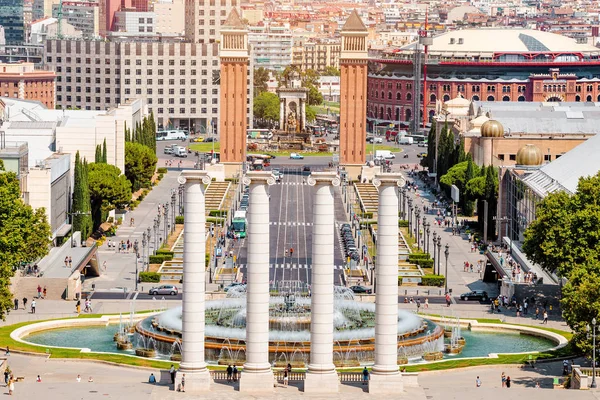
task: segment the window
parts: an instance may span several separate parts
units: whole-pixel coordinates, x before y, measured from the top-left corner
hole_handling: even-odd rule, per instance
[[[180,108],[179,110],[180,114],[185,114],[185,108]]]
[[[163,108],[159,108],[157,109],[158,113],[159,114],[163,114]]]
[[[174,98],[169,98],[168,100],[168,104],[173,104],[175,103]]]
[[[185,95],[185,90],[186,89],[182,88],[180,90],[180,95]]]
[[[516,161],[516,154],[510,154],[509,156],[509,160],[512,161]]]
[[[180,103],[181,104],[185,104],[185,98],[180,98],[179,104]]]
[[[500,154],[499,153],[498,158],[500,161],[504,161],[505,158],[504,154]]]

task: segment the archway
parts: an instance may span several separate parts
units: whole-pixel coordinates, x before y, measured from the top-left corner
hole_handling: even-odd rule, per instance
[[[436,99],[436,95],[435,94],[431,94],[430,97],[430,103],[435,103]]]
[[[557,96],[550,96],[544,101],[549,102],[561,102],[564,100]]]
[[[407,122],[411,120],[412,113],[411,109],[406,109],[405,112],[405,121]]]
[[[593,100],[592,101],[592,96],[590,95],[588,95],[586,101],[588,102],[592,102]]]
[[[407,93],[406,95],[406,99],[407,101],[411,101],[412,97],[412,94],[411,93]]]
[[[480,99],[478,95],[473,95],[472,97],[472,101],[479,101]]]
[[[508,96],[503,96],[502,101],[504,102],[508,102],[510,101],[510,97]]]
[[[523,96],[519,96],[518,99],[519,102],[523,102],[525,101],[525,97]]]
[[[432,122],[435,115],[435,111],[434,110],[430,110],[429,113],[429,122]]]
[[[491,102],[495,101],[495,100],[494,96],[491,95],[487,97],[487,101],[491,101]]]
[[[450,100],[450,96],[447,94],[446,93],[443,97],[443,101],[446,102]]]
[[[581,97],[578,95],[576,95],[575,100],[575,102],[579,102],[581,101]]]

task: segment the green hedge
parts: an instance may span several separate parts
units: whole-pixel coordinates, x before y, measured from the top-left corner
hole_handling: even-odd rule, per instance
[[[149,264],[161,264],[165,261],[169,261],[173,259],[173,256],[169,254],[159,254],[155,255],[150,255],[149,258]]]
[[[408,261],[410,262],[414,262],[416,263],[421,260],[429,260],[431,257],[429,253],[419,252],[415,252],[417,253],[413,253],[409,254]]]
[[[140,273],[139,274],[139,280],[142,282],[149,282],[156,283],[160,282],[160,274],[156,272],[142,272]]]
[[[164,249],[160,249],[155,253],[158,255],[166,255],[171,256],[171,260],[173,257],[175,252]]]
[[[363,212],[361,213],[357,213],[361,218],[365,219],[369,219],[373,218],[373,212]]]
[[[417,263],[421,268],[433,268],[433,260],[431,259],[420,259],[422,260],[418,260]]]
[[[403,220],[399,219],[398,224],[399,227],[403,227],[407,228],[408,226],[408,222],[407,220]]]
[[[206,222],[217,223],[223,223],[225,220],[225,218],[211,217],[207,217]]]
[[[176,216],[175,219],[175,223],[178,224],[184,224],[184,216]]]
[[[209,210],[209,211],[208,215],[211,217],[223,217],[227,215],[227,212],[222,210]]]
[[[424,277],[423,275],[420,285],[423,286],[435,286],[440,287],[444,285],[445,281],[445,277],[440,275],[425,275]]]
[[[157,173],[160,174],[166,174],[168,171],[169,170],[165,167],[161,167],[157,169]]]

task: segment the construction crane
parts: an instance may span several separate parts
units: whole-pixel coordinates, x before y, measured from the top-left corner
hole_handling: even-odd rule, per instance
[[[63,7],[63,0],[60,0],[57,14],[58,22],[58,26],[57,35],[58,39],[63,39],[62,30]]]

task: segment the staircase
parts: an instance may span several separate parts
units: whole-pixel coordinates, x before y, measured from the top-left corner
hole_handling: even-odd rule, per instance
[[[30,300],[35,297],[37,297],[37,288],[39,284],[42,288],[46,287],[47,291],[46,299],[57,300],[63,299],[68,283],[68,278],[53,278],[19,277],[15,277],[11,279],[12,286],[11,288],[14,297],[20,300],[24,297],[28,298]]]

